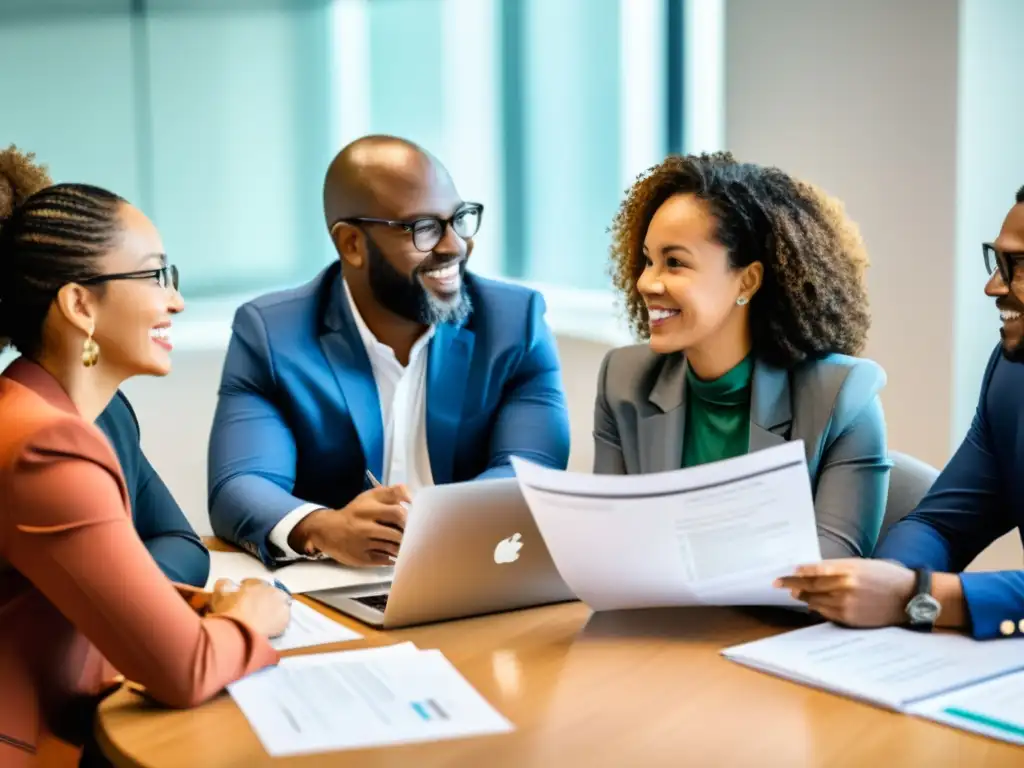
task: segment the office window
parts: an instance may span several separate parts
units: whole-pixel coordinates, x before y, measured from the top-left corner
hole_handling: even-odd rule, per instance
[[[133,200],[139,197],[139,182],[135,167],[137,110],[131,38],[130,0],[73,3],[48,0],[9,0],[0,4],[0,92],[4,101],[0,114],[0,147],[15,143],[22,149],[36,152],[39,160],[47,164],[56,180],[85,180],[108,187]]]
[[[511,274],[537,282],[588,288],[606,288],[607,236],[605,232],[620,201],[623,188],[620,170],[620,88],[619,0],[512,0],[506,24],[517,24],[518,51],[512,46],[502,66],[519,70],[505,81],[514,81],[519,88],[505,95],[505,136],[519,145],[517,163],[505,163],[509,181],[521,198],[516,207],[521,220],[509,223],[515,231],[514,237],[506,236],[508,266]]]
[[[228,294],[292,284],[312,276],[331,256],[322,212],[321,183],[333,151],[328,117],[331,109],[327,4],[285,0],[242,3],[204,0],[151,0],[146,6],[143,43],[147,54],[141,65],[147,68],[149,121],[141,164],[149,181],[149,212],[162,230],[169,255],[182,267],[182,279],[191,295]]]
[[[416,141],[440,158],[451,173],[463,198],[484,203],[487,208],[471,262],[474,271],[493,276],[507,276],[502,238],[505,207],[502,197],[501,94],[498,80],[500,59],[499,0],[339,0],[334,4],[335,106],[340,144],[367,133],[393,134]]]
[[[159,227],[170,258],[180,266],[185,297],[230,295],[285,286],[307,279],[332,256],[322,217],[321,181],[334,150],[331,123],[329,4],[326,0],[134,0],[83,0],[75,5],[65,0],[17,1],[0,6],[0,80],[7,105],[0,120],[0,141],[35,151],[57,180],[85,181],[108,187],[140,207]]]
[[[471,264],[482,274],[568,288],[599,289],[607,287],[607,230],[624,191],[637,173],[660,159],[676,140],[680,118],[673,88],[669,27],[679,16],[683,0],[6,0],[0,7],[0,80],[9,108],[0,117],[0,140],[35,150],[60,180],[83,180],[107,186],[139,205],[160,227],[169,255],[180,266],[186,298],[235,297],[306,281],[334,256],[322,219],[321,186],[326,165],[343,143],[366,133],[392,133],[418,141],[448,166],[464,198],[484,202],[487,210]]]
[[[667,78],[666,25],[680,0],[341,0],[338,71],[349,87],[337,91],[342,133],[346,140],[367,132],[401,134],[424,144],[447,164],[463,196],[488,205],[472,264],[480,273],[587,290],[607,288],[607,229],[625,190],[636,174],[660,159],[669,148],[668,110],[663,104],[672,85]],[[360,88],[355,72],[361,72],[369,84],[364,94],[351,95]]]

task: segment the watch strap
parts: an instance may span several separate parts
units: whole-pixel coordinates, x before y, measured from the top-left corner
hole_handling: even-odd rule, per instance
[[[932,580],[932,569],[922,567],[914,569],[915,577],[915,589],[907,610],[909,622],[908,627],[913,630],[929,632],[934,628],[935,618],[926,620],[914,619],[913,613],[910,609],[914,603],[922,600],[935,601],[931,594]]]
[[[932,582],[932,573],[930,569],[926,568],[917,568],[915,571],[916,578],[914,595],[930,595]]]

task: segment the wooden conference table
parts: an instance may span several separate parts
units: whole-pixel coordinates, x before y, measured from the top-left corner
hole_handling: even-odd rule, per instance
[[[95,728],[101,749],[116,766],[163,768],[287,766],[487,766],[701,766],[906,766],[1023,766],[1024,749],[852,701],[741,667],[720,657],[720,649],[796,627],[800,618],[782,613],[713,609],[663,610],[593,614],[582,604],[574,603],[380,633],[305,598],[298,598],[362,634],[363,640],[291,652],[322,652],[413,641],[420,649],[439,648],[481,694],[517,726],[513,733],[495,736],[274,760],[268,757],[240,711],[226,693],[194,711],[171,711],[148,704],[136,694],[123,689],[102,703]]]

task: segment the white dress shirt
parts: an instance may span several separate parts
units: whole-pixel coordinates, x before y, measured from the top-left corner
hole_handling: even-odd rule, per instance
[[[384,437],[383,477],[377,479],[384,485],[404,483],[413,494],[420,487],[433,485],[426,435],[426,410],[425,405],[428,344],[434,332],[433,326],[412,346],[408,366],[402,366],[391,348],[379,342],[366,325],[357,308],[346,281],[342,280],[345,296],[368,356],[378,392]],[[288,539],[295,526],[311,512],[325,508],[319,504],[305,503],[290,511],[270,532],[269,541],[285,554],[278,560],[288,560],[304,557],[289,546]]]

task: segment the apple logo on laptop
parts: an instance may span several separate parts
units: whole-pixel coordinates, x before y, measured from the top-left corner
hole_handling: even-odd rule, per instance
[[[521,538],[521,534],[518,532],[506,539],[501,540],[497,545],[494,552],[494,560],[496,564],[504,564],[513,562],[518,560],[520,551],[523,545]]]

